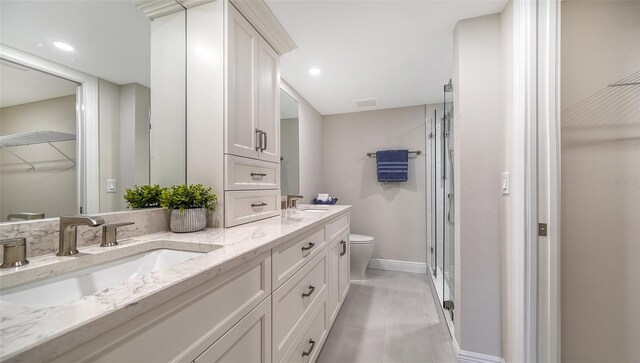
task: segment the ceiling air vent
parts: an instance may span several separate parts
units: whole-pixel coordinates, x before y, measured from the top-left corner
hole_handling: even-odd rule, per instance
[[[352,100],[352,101],[356,107],[357,108],[369,108],[377,106],[379,101],[379,97],[371,97],[367,98],[357,99]]]

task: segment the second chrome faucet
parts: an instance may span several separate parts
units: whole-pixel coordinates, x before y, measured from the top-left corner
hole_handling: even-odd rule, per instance
[[[101,217],[83,216],[61,216],[60,219],[59,244],[59,250],[56,256],[70,256],[80,253],[77,249],[77,227],[83,225],[85,226],[96,227],[104,224],[105,222]]]

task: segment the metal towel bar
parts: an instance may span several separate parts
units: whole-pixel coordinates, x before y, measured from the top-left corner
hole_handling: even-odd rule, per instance
[[[419,150],[414,150],[416,151],[409,151],[409,154],[415,154],[416,156],[421,154],[423,152]],[[368,157],[372,157],[374,158],[376,157],[376,153],[374,152],[370,152],[366,154]]]

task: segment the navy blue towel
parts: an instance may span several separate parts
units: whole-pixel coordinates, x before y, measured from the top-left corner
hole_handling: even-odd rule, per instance
[[[408,150],[388,150],[384,151],[376,151],[377,171],[377,177],[379,182],[406,182],[408,179],[408,157],[409,153]]]

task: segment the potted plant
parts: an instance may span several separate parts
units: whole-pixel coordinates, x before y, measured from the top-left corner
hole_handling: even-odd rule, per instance
[[[194,232],[206,228],[207,210],[215,211],[215,204],[217,200],[217,196],[212,193],[212,188],[203,186],[202,184],[195,184],[193,185],[175,185],[162,191],[160,199],[160,206],[170,209],[171,213],[170,222],[170,227],[173,232]]]
[[[132,189],[128,188],[125,189],[124,197],[128,208],[136,209],[143,208],[156,208],[160,207],[160,197],[163,189],[158,185],[144,185],[140,186],[136,185]]]

